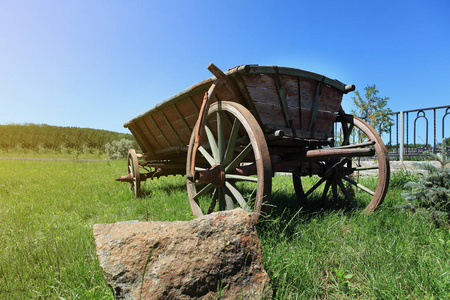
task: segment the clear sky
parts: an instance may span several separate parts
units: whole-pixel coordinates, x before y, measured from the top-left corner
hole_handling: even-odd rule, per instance
[[[224,70],[242,64],[277,65],[303,69],[335,78],[347,84],[355,84],[359,91],[369,84],[376,84],[382,96],[391,97],[388,106],[394,111],[450,105],[450,0],[399,1],[395,0],[359,1],[254,0],[202,1],[163,0],[159,1],[115,0],[42,0],[38,1],[2,0],[0,4],[0,124],[29,123],[82,127],[127,132],[123,124],[171,96],[196,83],[211,76],[206,67],[211,61]],[[352,107],[351,94],[344,96],[343,106],[348,112]]]

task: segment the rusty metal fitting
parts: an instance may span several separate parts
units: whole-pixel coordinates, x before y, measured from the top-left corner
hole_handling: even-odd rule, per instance
[[[194,180],[198,183],[211,183],[216,186],[219,187],[223,186],[225,182],[225,170],[224,166],[220,164],[216,164],[209,169],[202,171],[196,171],[194,174]]]
[[[129,174],[122,176],[118,178],[116,178],[116,181],[125,182],[129,182],[129,183],[133,182],[133,175],[134,174],[130,173]]]

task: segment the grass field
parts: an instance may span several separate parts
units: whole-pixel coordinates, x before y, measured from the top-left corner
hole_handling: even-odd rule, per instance
[[[133,220],[150,221],[163,220],[167,221],[192,219],[183,177],[169,177],[144,183],[145,198],[134,199],[125,184],[115,182],[114,178],[124,174],[126,169],[126,161],[99,162],[0,160],[0,299],[113,299],[113,294],[105,282],[97,260],[92,230],[94,224]],[[450,299],[450,233],[448,229],[436,228],[420,216],[398,212],[393,206],[403,201],[400,187],[404,176],[394,176],[385,203],[375,213],[364,215],[358,212],[337,210],[309,212],[298,211],[290,176],[276,176],[273,180],[273,201],[276,206],[257,226],[264,254],[264,265],[271,278],[276,299]]]

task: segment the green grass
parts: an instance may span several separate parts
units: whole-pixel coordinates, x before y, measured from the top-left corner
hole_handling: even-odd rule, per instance
[[[167,221],[192,219],[183,176],[169,177],[143,183],[145,197],[135,200],[124,183],[116,183],[114,178],[125,174],[126,161],[105,162],[0,160],[0,299],[113,299],[112,292],[105,282],[97,260],[92,230],[94,224],[132,220]],[[299,209],[289,176],[276,176],[273,180],[273,201],[277,206],[257,224],[264,255],[264,265],[271,278],[276,299],[444,299],[450,298],[450,234],[448,229],[437,229],[421,216],[398,212],[392,207],[402,202],[400,184],[394,184],[381,208],[368,216],[352,211],[333,210],[305,212]],[[393,176],[393,182],[402,182],[408,179],[404,174],[397,178]]]

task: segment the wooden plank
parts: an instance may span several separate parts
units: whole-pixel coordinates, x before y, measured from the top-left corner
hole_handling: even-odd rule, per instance
[[[317,115],[319,110],[319,104],[321,99],[322,87],[325,77],[322,77],[322,78],[317,87],[313,105],[311,111],[311,116],[308,128],[308,131],[314,131],[316,122]]]
[[[199,112],[198,109],[193,101],[191,97],[186,97],[184,100],[176,104],[175,105],[178,110],[179,110],[181,115],[182,115],[185,122],[188,126],[189,128],[189,132],[192,133],[193,127],[194,127],[198,117]]]
[[[288,127],[293,128],[292,124],[292,120],[288,109],[288,105],[287,105],[285,93],[283,89],[281,81],[279,72],[277,67],[275,67],[275,73],[273,76],[274,81],[276,90],[277,92],[279,101],[282,108],[283,116],[285,120],[287,128]]]
[[[176,110],[176,106],[174,105],[172,106],[166,106],[163,111],[166,117],[178,136],[184,145],[186,145],[189,143],[190,135],[190,128],[188,127],[186,122],[184,118],[179,115]]]
[[[196,110],[197,114],[198,114],[200,110],[199,109],[195,103],[195,101],[194,101],[192,96],[190,96],[188,97],[190,104],[191,102],[192,107]]]
[[[238,88],[242,96],[242,100],[244,101],[243,105],[249,110],[261,126],[263,126],[264,125],[259,115],[259,111],[256,108],[253,101],[251,96],[249,94],[247,87],[246,82],[243,78],[239,73],[235,73],[233,77]]]
[[[171,131],[178,141],[180,145],[180,146],[184,146],[184,144],[183,142],[176,131],[167,118],[167,117],[164,112],[164,111],[161,110],[161,114],[164,120],[165,120],[167,125]]]
[[[153,119],[158,126],[158,128],[162,133],[163,136],[159,137],[168,141],[170,147],[171,146],[179,145],[179,142],[174,132],[171,128],[171,127],[165,119],[164,116],[161,112],[162,111],[157,111],[152,114]]]
[[[134,124],[130,124],[129,129],[138,142],[138,143],[141,147],[146,153],[144,153],[148,156],[155,157],[155,155],[151,146],[147,140],[143,135],[142,131],[141,131],[137,128],[136,124],[132,123]]]
[[[152,147],[155,149],[163,147],[161,145],[152,133],[150,129],[145,121],[145,119],[141,119],[141,122],[146,130],[145,132],[147,132],[150,139],[154,141],[154,143],[158,146],[155,148],[156,147]]]
[[[192,133],[192,130],[191,129],[187,123],[185,119],[174,103],[172,106],[174,110],[175,110],[178,115],[179,119],[185,127],[188,132],[189,132],[189,137]]]
[[[147,119],[151,121],[154,127],[160,134],[160,135],[165,142],[166,142],[169,148],[171,145],[163,133],[160,128],[155,121],[152,116],[153,115],[148,115],[148,118]]]
[[[324,76],[319,74],[299,69],[283,67],[278,67],[278,72],[282,75],[286,75],[314,80],[315,81],[320,81]],[[264,66],[252,65],[248,65],[238,69],[241,74],[275,74],[275,70],[273,66]],[[336,80],[325,77],[324,83],[334,87],[340,91],[345,92],[345,84]]]

